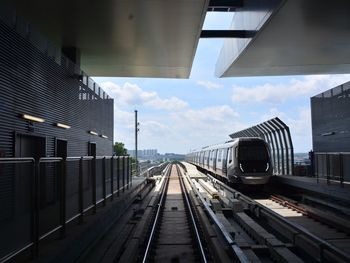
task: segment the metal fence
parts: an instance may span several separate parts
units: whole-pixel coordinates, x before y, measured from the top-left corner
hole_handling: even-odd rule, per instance
[[[327,179],[327,184],[331,184],[332,181],[343,185],[344,181],[350,182],[350,153],[348,152],[333,153],[321,152],[315,152],[314,157],[314,164],[315,174],[318,183],[320,179]]]
[[[131,158],[126,156],[110,157],[99,157],[83,156],[85,157],[51,158],[42,158],[38,160],[31,158],[0,158],[0,203],[2,210],[0,214],[0,262],[10,259],[27,249],[31,249],[33,256],[38,255],[39,247],[39,241],[54,233],[64,236],[66,231],[66,224],[75,220],[81,224],[84,220],[84,215],[89,211],[95,213],[98,205],[105,205],[107,198],[111,200],[130,187],[132,183],[131,168]]]
[[[158,165],[155,165],[146,169],[145,169],[141,172],[141,176],[146,177],[151,177],[155,175],[160,175],[161,173],[169,163],[167,162],[165,162]]]

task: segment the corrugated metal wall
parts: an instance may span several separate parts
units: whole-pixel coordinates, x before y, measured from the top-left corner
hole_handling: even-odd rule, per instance
[[[88,141],[97,143],[97,155],[112,155],[113,127],[113,101],[97,87],[97,91],[88,86],[74,74],[74,70],[67,70],[67,61],[64,56],[60,56],[61,61],[57,64],[57,56],[50,56],[49,48],[46,54],[33,45],[29,38],[33,35],[24,36],[18,33],[16,27],[12,28],[6,23],[2,21],[0,16],[0,154],[9,157],[14,157],[14,132],[47,137],[46,156],[54,156],[55,137],[68,140],[68,156],[82,156],[88,154]],[[28,122],[19,117],[24,113],[46,119],[44,123],[35,123],[31,129]],[[71,129],[66,130],[53,126],[58,122],[70,125]],[[107,135],[108,139],[88,134],[89,129],[95,131],[100,135]],[[101,92],[100,96],[96,94]]]
[[[313,148],[314,152],[350,152],[350,82],[348,82],[319,94],[311,98],[312,129],[313,141]]]

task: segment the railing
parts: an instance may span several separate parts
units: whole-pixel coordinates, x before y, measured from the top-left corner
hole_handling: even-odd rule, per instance
[[[149,168],[144,170],[140,173],[142,175],[140,176],[146,177],[150,177],[156,174],[160,174],[165,168],[168,163],[169,162],[166,162],[162,163],[156,166],[153,166]]]
[[[54,233],[58,233],[61,237],[66,234],[66,224],[75,222],[82,223],[87,212],[95,213],[97,208],[106,204],[107,200],[112,200],[132,185],[130,157],[124,156],[115,157],[107,156],[99,157],[83,156],[85,157],[51,158],[42,158],[38,160],[31,158],[0,158],[0,204],[2,210],[0,214],[0,263],[9,260],[25,250],[31,249],[33,257],[37,256],[39,251],[39,241],[44,239]]]
[[[339,184],[342,186],[344,185],[344,181],[350,181],[350,153],[348,152],[331,153],[323,152],[314,152],[314,158],[315,174],[318,183],[320,179],[327,179],[327,184],[331,184],[331,182],[341,183]]]

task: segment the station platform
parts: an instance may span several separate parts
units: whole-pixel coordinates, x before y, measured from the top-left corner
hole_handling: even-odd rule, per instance
[[[142,177],[133,177],[131,186],[112,200],[106,200],[106,205],[98,208],[95,214],[89,214],[85,216],[83,223],[76,223],[67,227],[65,238],[52,238],[40,243],[39,256],[32,261],[34,262],[75,262],[80,259],[87,249],[94,245],[110,228],[110,227],[122,217],[124,213],[132,203],[145,188],[147,184],[146,178]]]
[[[185,162],[181,162],[184,166],[186,169],[187,173],[191,178],[196,179],[206,179],[207,177],[206,175],[198,171],[197,167],[195,165]]]
[[[327,181],[327,180],[323,178],[309,177],[296,176],[288,175],[277,175],[271,177],[271,184],[282,184],[317,193],[334,198],[340,199],[350,203],[350,182],[344,182],[341,185],[339,182],[331,180]]]

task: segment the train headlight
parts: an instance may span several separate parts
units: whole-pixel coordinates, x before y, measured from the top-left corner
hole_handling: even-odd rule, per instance
[[[268,171],[270,166],[268,162],[266,165],[266,167],[265,171]]]
[[[242,165],[240,162],[239,167],[242,172],[244,172],[244,168],[243,170]]]

